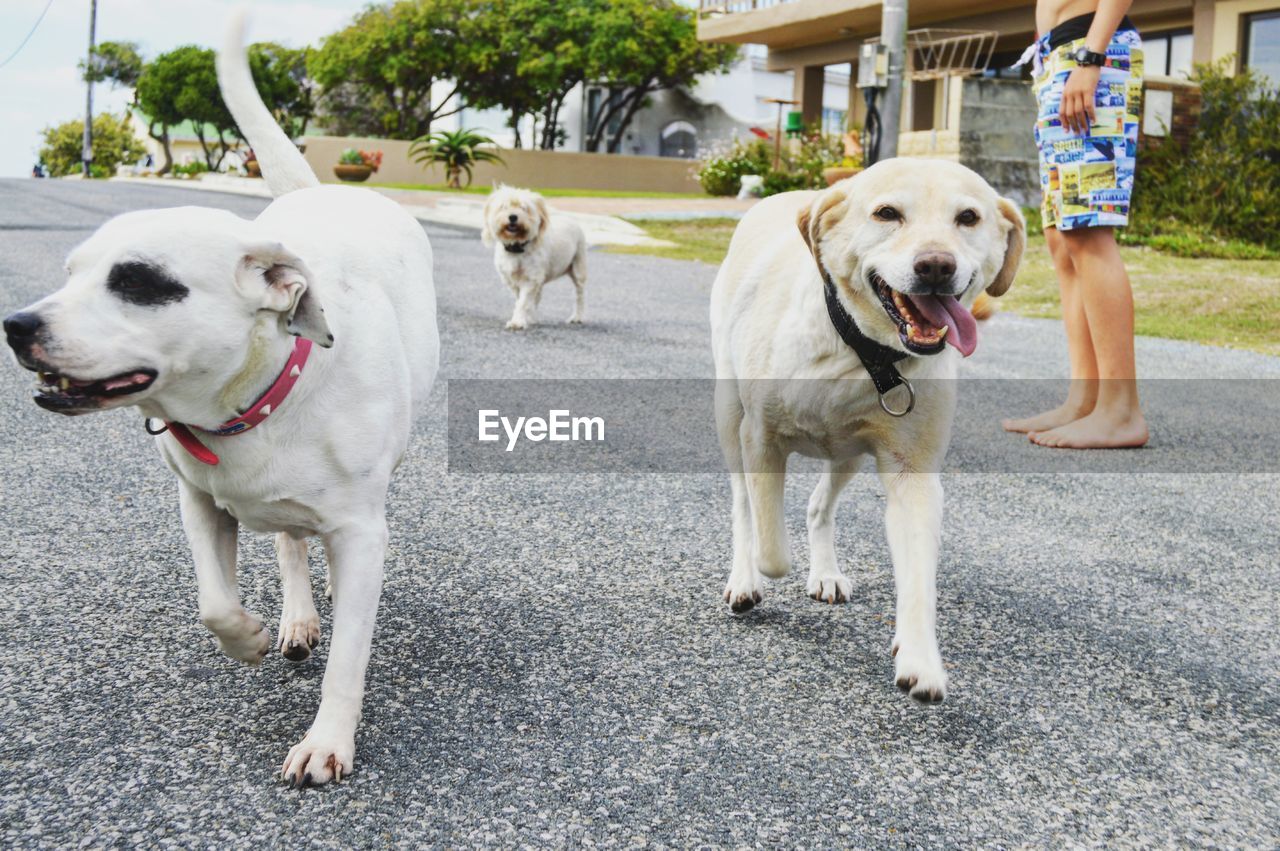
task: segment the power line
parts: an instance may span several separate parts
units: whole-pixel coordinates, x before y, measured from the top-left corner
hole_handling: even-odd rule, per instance
[[[0,62],[0,68],[4,67],[16,58],[34,34],[38,28],[52,4],[53,0],[49,0],[30,31],[14,51],[2,62]]]

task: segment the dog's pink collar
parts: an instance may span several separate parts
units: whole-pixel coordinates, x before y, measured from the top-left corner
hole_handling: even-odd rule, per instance
[[[282,371],[273,384],[246,412],[212,429],[195,428],[200,431],[217,436],[230,436],[244,433],[262,423],[278,409],[298,381],[307,362],[313,345],[311,340],[299,336]],[[165,421],[167,429],[187,452],[201,462],[212,466],[219,464],[219,458],[195,436],[191,426],[181,423]]]

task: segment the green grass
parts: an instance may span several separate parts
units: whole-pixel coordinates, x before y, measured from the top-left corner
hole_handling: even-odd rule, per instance
[[[1135,303],[1135,325],[1137,334],[1247,349],[1280,356],[1280,259],[1254,260],[1179,257],[1146,247],[1121,246],[1121,252],[1133,286]],[[1002,309],[1030,317],[1061,318],[1057,282],[1042,235],[1029,239],[1027,253],[1015,284],[998,303]]]
[[[646,199],[703,199],[711,197],[703,193],[678,193],[585,189],[536,188],[533,190],[547,197],[631,198]],[[475,185],[459,189],[452,189],[446,186],[410,183],[366,183],[367,188],[380,188],[460,194],[487,195],[492,187],[485,185]],[[336,183],[341,181],[327,181]]]
[[[738,220],[731,218],[701,218],[695,219],[666,221],[662,220],[631,220],[646,231],[653,238],[674,243],[672,247],[640,246],[610,246],[607,250],[612,253],[653,255],[682,260],[694,260],[718,265],[723,258]]]
[[[1121,250],[1134,290],[1137,334],[1252,350],[1280,356],[1280,257],[1244,242],[1233,249],[1247,257],[1249,251],[1259,252],[1268,259],[1181,257],[1145,246],[1122,245]],[[730,219],[701,219],[686,221],[639,221],[651,236],[675,243],[675,247],[610,247],[612,253],[637,253],[720,264],[737,221]],[[1057,283],[1043,235],[1032,235],[1015,285],[997,302],[1001,310],[1029,317],[1060,319],[1061,315]]]

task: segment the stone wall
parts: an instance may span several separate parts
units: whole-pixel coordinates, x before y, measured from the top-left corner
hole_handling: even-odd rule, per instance
[[[1139,152],[1154,140],[1168,138],[1181,145],[1188,144],[1198,124],[1201,110],[1201,92],[1197,84],[1178,78],[1155,76],[1146,79],[1144,85],[1144,102],[1139,145]],[[1171,99],[1171,120],[1167,121],[1154,109],[1157,92],[1169,92],[1164,96],[1166,105]]]
[[[1034,127],[1037,117],[1037,106],[1029,84],[1023,81],[975,77],[963,78],[959,127],[959,161],[980,174],[1000,193],[1025,206],[1038,206],[1040,202],[1040,187],[1037,150],[1034,139]]]
[[[480,163],[475,167],[473,185],[487,186],[496,181],[518,186],[540,188],[665,192],[702,192],[695,173],[699,164],[693,160],[643,156],[616,155],[554,151],[501,149],[504,164]],[[411,142],[369,138],[308,136],[302,140],[305,158],[322,180],[333,181],[333,167],[344,149],[381,150],[384,156],[381,169],[370,178],[369,184],[444,184],[445,178],[442,167],[434,166],[426,169],[411,160],[408,153]]]

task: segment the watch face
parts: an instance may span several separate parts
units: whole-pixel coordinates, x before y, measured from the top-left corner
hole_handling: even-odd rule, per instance
[[[1075,53],[1075,59],[1078,64],[1088,66],[1094,66],[1099,64],[1098,60],[1099,54],[1094,53],[1085,46],[1081,46]]]

